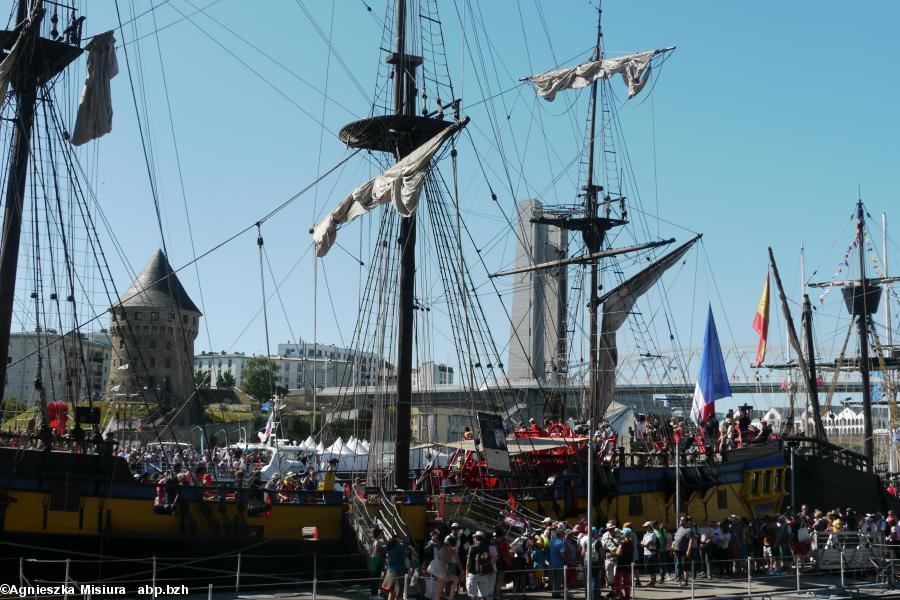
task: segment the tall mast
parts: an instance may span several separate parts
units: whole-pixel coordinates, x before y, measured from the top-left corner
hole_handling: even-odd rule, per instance
[[[591,539],[593,492],[594,448],[593,446],[596,411],[598,404],[597,372],[598,332],[597,314],[598,308],[598,258],[590,262],[590,283],[589,306],[590,321],[589,344],[589,401],[587,457],[587,500],[586,513],[589,542],[589,546],[593,543]],[[591,97],[591,115],[587,173],[586,216],[590,221],[590,229],[585,231],[585,238],[590,254],[599,251],[602,237],[596,226],[598,214],[597,191],[593,181],[597,93],[598,81],[592,82]],[[585,598],[593,598],[593,583],[591,557],[585,563]],[[602,9],[598,8],[597,34],[595,47],[594,60],[601,60],[602,56],[601,45],[602,31],[601,27]]]
[[[886,343],[888,347],[893,347],[893,334],[891,318],[890,301],[889,303],[891,284],[888,280],[884,285],[884,295],[885,299],[884,310],[884,317],[886,329]],[[890,279],[889,268],[889,261],[887,251],[887,226],[886,213],[882,212],[882,260],[884,268],[884,275],[886,279]]]
[[[17,7],[16,29],[8,38],[10,47],[14,42],[19,44],[15,63],[12,67],[11,83],[16,104],[11,156],[8,169],[2,237],[0,244],[0,391],[5,385],[14,300],[23,210],[38,87],[56,75],[81,54],[81,49],[64,42],[40,38],[39,31],[44,12],[41,0],[36,0],[29,21],[28,0],[19,0]],[[50,423],[45,407],[42,403],[43,428]]]
[[[860,369],[862,378],[863,394],[864,440],[864,453],[868,460],[870,470],[874,464],[874,450],[873,425],[869,369],[868,332],[869,313],[865,261],[865,230],[864,209],[861,199],[858,199],[857,208],[857,239],[860,274],[860,281],[858,295],[860,299],[859,304],[858,324],[860,353]]]
[[[598,208],[597,193],[601,188],[595,185],[593,180],[596,123],[597,94],[598,82],[594,81],[591,88],[591,112],[590,119],[586,193],[585,204],[586,215],[591,225],[584,233],[584,239],[590,253],[600,252],[603,234],[597,226]],[[595,418],[598,405],[597,371],[598,337],[598,259],[590,262],[589,327],[589,400],[588,421],[591,428],[596,426]],[[601,25],[602,9],[598,9],[597,31],[594,60],[601,60],[602,56],[601,44],[602,32]],[[591,429],[590,436],[594,435]]]
[[[398,322],[397,409],[395,414],[396,422],[396,442],[394,454],[394,485],[399,489],[407,488],[409,476],[410,423],[411,417],[414,318],[416,218],[415,214],[408,217],[401,217],[399,236],[400,256]],[[394,66],[394,115],[415,116],[415,67],[421,63],[421,58],[408,56],[405,48],[406,0],[396,0],[395,53],[387,58]],[[398,148],[398,160],[402,151]]]
[[[895,447],[893,440],[896,416],[895,411],[894,392],[895,377],[890,376],[887,382],[882,381],[888,405],[888,445],[889,473],[893,473],[895,468],[894,461]],[[884,321],[886,329],[886,345],[889,353],[893,352],[893,337],[890,304],[890,295],[891,283],[887,280],[884,285]],[[886,213],[882,212],[882,257],[885,279],[889,279],[889,261],[887,251],[887,226]],[[883,380],[887,374],[882,370]],[[884,350],[881,355],[885,355]]]
[[[808,294],[804,292],[802,319],[805,332],[805,338],[807,357],[807,374],[808,408],[812,414],[814,431],[813,437],[820,440],[826,440],[825,430],[822,421],[818,393],[818,387],[813,330],[812,312],[810,299]],[[804,418],[804,430],[808,428],[809,421]]]

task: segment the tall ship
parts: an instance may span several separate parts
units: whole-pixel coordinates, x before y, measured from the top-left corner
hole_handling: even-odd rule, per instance
[[[700,243],[699,233],[682,240],[655,238],[635,186],[617,107],[651,94],[672,47],[612,57],[605,54],[598,10],[596,40],[580,62],[521,78],[514,90],[540,104],[569,97],[571,112],[555,118],[577,131],[574,167],[572,203],[536,197],[519,201],[510,173],[526,169],[505,146],[507,132],[488,91],[487,68],[475,70],[485,101],[469,104],[457,95],[449,71],[443,26],[435,1],[386,3],[382,63],[370,115],[343,126],[338,137],[348,155],[304,189],[313,189],[355,157],[374,174],[343,194],[309,226],[317,266],[338,248],[360,263],[360,287],[347,371],[331,393],[314,385],[311,430],[307,439],[288,441],[279,421],[283,401],[274,398],[259,442],[232,445],[261,468],[243,475],[206,470],[200,486],[175,465],[185,451],[172,426],[199,427],[211,445],[217,433],[205,424],[205,407],[215,400],[193,377],[194,344],[202,314],[169,262],[159,210],[160,247],[120,296],[97,233],[102,214],[92,202],[74,146],[93,142],[111,129],[110,85],[118,69],[113,31],[82,40],[83,17],[70,4],[19,1],[10,27],[1,36],[0,82],[12,91],[4,109],[8,160],[0,266],[0,376],[3,381],[17,363],[37,355],[31,425],[4,433],[0,450],[0,544],[6,557],[77,555],[86,559],[75,579],[128,570],[128,559],[154,557],[153,565],[195,575],[291,573],[292,578],[358,568],[375,528],[420,542],[429,528],[454,522],[515,531],[544,519],[676,522],[679,512],[717,518],[771,514],[802,503],[872,510],[900,509],[875,465],[868,372],[896,368],[887,342],[868,355],[875,291],[892,280],[868,278],[861,253],[859,281],[838,282],[859,328],[867,440],[861,454],[828,442],[817,397],[817,370],[808,297],[804,304],[805,344],[790,325],[796,370],[810,400],[802,428],[789,425],[774,433],[748,421],[739,442],[719,446],[701,429],[651,403],[641,417],[659,424],[655,438],[629,407],[615,402],[619,330],[628,322],[635,333],[649,329],[646,313],[670,314],[664,281]],[[143,479],[126,458],[109,421],[131,422],[123,397],[152,431],[160,472]],[[73,126],[57,111],[55,82],[86,53],[87,79]],[[474,224],[484,209],[466,197],[474,177],[515,253],[514,265],[491,251],[498,244]],[[107,302],[100,313],[85,305],[76,250],[90,256]],[[109,373],[97,372],[86,325],[108,318]],[[459,382],[451,391],[425,377],[437,351],[452,356]],[[30,312],[34,350],[9,356],[15,312]],[[242,231],[257,231],[264,323],[268,320],[263,224],[280,215],[281,205]],[[371,254],[342,245],[351,221],[368,222]],[[422,430],[442,413],[468,424],[457,434],[438,439]],[[484,31],[475,27],[461,42],[469,54],[494,54]],[[267,484],[296,470],[328,483],[308,488]],[[512,330],[507,345],[496,341],[498,313]],[[864,208],[858,204],[857,245],[865,247]],[[792,322],[773,256],[772,267],[787,322]],[[713,362],[715,330],[710,309],[706,347]],[[23,226],[33,242],[22,244]]]

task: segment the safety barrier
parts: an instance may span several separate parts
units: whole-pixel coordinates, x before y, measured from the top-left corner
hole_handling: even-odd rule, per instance
[[[656,590],[670,590],[672,596],[682,598],[689,592],[691,598],[721,596],[769,597],[811,591],[833,591],[839,594],[893,588],[896,582],[896,560],[892,546],[873,544],[878,550],[867,564],[853,564],[840,558],[833,574],[825,575],[822,568],[814,568],[786,557],[781,570],[768,570],[769,564],[780,565],[777,559],[749,557],[739,559],[709,560],[699,553],[694,558],[669,561],[642,563],[598,564],[592,569],[598,595],[613,591],[625,597],[639,598],[652,579],[662,578]],[[104,559],[94,558],[34,559],[25,557],[5,559],[1,562],[18,561],[17,585],[24,590],[41,586],[63,586],[65,600],[69,597],[68,588],[74,588],[75,595],[86,596],[81,587],[125,586],[131,591],[142,586],[155,598],[174,588],[181,593],[206,594],[209,599],[213,593],[298,592],[316,598],[323,588],[379,588],[384,580],[382,575],[354,576],[359,571],[330,569],[324,580],[318,568],[320,555],[312,553],[312,576],[297,577],[295,573],[256,573],[246,567],[244,558],[260,559],[268,556],[239,554],[216,557],[234,559],[234,569],[195,566],[197,575],[170,577],[172,568],[185,566],[182,558],[164,557]],[[584,598],[584,568],[580,565],[553,569],[545,567],[539,581],[535,569],[503,570],[500,583],[518,597],[527,598],[549,582],[550,590],[568,598]],[[144,569],[126,576],[108,577],[102,580],[72,579],[71,570],[78,565],[132,563]],[[432,594],[440,582],[426,573],[415,571],[397,579],[397,588],[404,591],[403,598],[414,598],[413,590]],[[465,587],[465,581],[454,583],[448,578],[450,585]],[[847,550],[851,550],[849,536],[844,536]],[[13,573],[15,569],[2,567],[3,573]]]

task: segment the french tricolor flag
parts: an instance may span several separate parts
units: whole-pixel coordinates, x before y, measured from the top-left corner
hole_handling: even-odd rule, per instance
[[[266,443],[273,430],[274,420],[274,411],[272,411],[269,416],[266,427],[258,432],[258,436],[261,443]]]
[[[704,341],[704,347],[698,379],[695,389],[691,413],[691,419],[698,427],[703,420],[715,412],[715,400],[730,397],[731,393],[725,364],[713,316],[711,306],[709,308]]]

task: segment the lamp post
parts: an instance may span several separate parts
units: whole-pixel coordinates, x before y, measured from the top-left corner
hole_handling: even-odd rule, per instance
[[[205,454],[205,431],[202,426],[196,425],[191,427],[191,431],[195,430],[199,430],[200,434],[200,450],[201,454]]]

